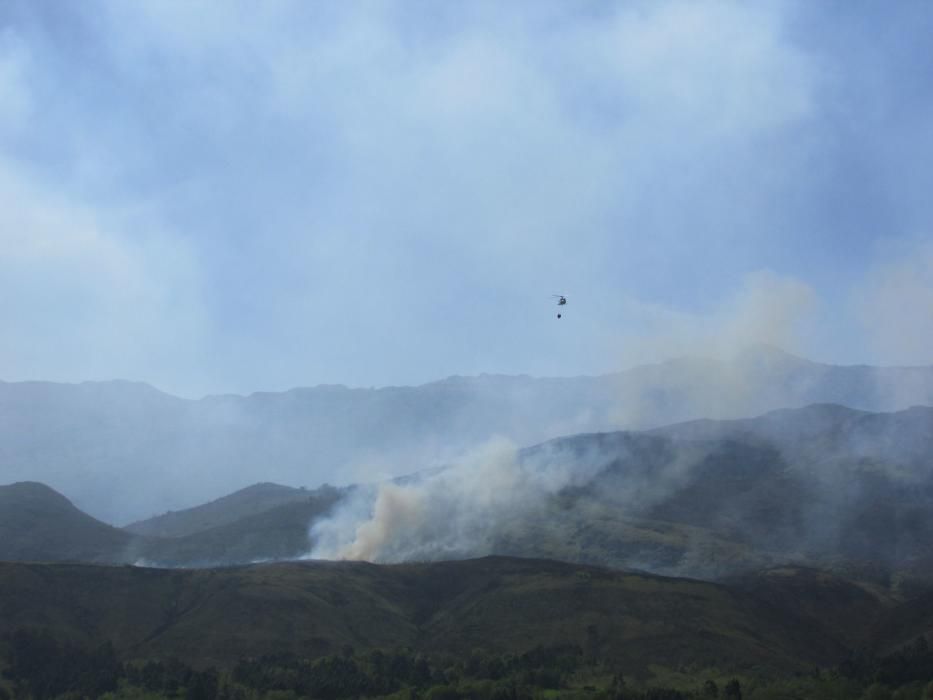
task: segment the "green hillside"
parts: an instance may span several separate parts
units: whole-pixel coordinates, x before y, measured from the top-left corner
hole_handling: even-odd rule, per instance
[[[886,601],[825,573],[819,579],[785,576],[767,578],[768,586],[718,584],[545,561],[492,557],[468,561],[380,566],[362,563],[311,562],[209,570],[169,570],[81,565],[0,564],[0,638],[21,627],[46,627],[59,636],[93,646],[110,639],[123,658],[150,659],[177,656],[202,664],[228,665],[239,658],[279,652],[311,657],[337,652],[347,644],[359,649],[402,647],[461,655],[479,647],[495,653],[522,653],[542,645],[573,644],[616,659],[632,674],[651,665],[698,664],[785,671],[838,661],[848,650],[866,642],[866,633],[886,609]],[[799,588],[816,597],[826,592],[829,580],[833,596],[846,593],[839,605],[863,622],[853,627],[838,610],[800,604]]]
[[[53,561],[71,560],[92,562],[121,560],[135,538],[129,534],[96,520],[78,509],[66,498],[43,484],[31,482],[20,482],[0,487],[0,560]]]
[[[123,529],[134,534],[157,537],[183,537],[233,523],[244,518],[256,515],[280,505],[308,500],[309,493],[306,489],[294,488],[271,483],[258,483],[202,505],[178,511],[171,511],[161,515],[127,525]]]
[[[767,570],[718,584],[542,560],[489,557],[462,561],[381,565],[353,562],[307,562],[220,569],[168,570],[71,564],[0,564],[0,672],[0,697],[88,697],[122,689],[112,698],[242,698],[246,699],[375,697],[494,698],[584,697],[681,700],[713,697],[711,687],[731,688],[724,697],[771,698],[856,698],[879,681],[916,698],[933,676],[933,657],[924,638],[933,635],[930,596],[898,601],[870,585],[817,570],[788,567]]]
[[[181,566],[212,566],[248,563],[258,561],[295,559],[305,555],[311,547],[308,532],[309,524],[326,515],[345,492],[331,487],[324,487],[312,491],[295,489],[301,498],[289,498],[285,502],[204,530],[183,537],[149,538],[139,541],[136,549],[137,559],[156,565]]]
[[[343,492],[329,487],[313,490],[289,489],[289,497],[277,505],[269,505],[269,499],[246,499],[241,492],[234,512],[215,509],[207,513],[223,523],[185,536],[169,537],[142,536],[104,524],[81,512],[65,497],[44,485],[27,482],[0,487],[0,561],[76,561],[103,563],[124,563],[145,562],[173,566],[212,566],[247,563],[253,561],[298,558],[309,550],[308,524],[329,511]],[[170,524],[180,527],[184,522],[174,519]]]

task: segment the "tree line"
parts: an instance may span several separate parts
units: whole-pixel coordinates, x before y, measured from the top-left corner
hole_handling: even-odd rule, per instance
[[[348,646],[339,653],[312,659],[284,653],[240,660],[228,669],[197,668],[177,659],[121,661],[110,642],[92,648],[55,636],[46,630],[22,628],[2,640],[0,700],[235,700],[341,700],[345,698],[391,698],[395,700],[536,700],[540,698],[559,698],[603,700],[778,700],[849,698],[871,700],[933,700],[933,653],[923,637],[896,653],[878,656],[865,651],[853,654],[835,668],[784,678],[733,677],[707,669],[715,678],[697,677],[672,687],[654,687],[622,675],[610,659],[598,659],[574,644],[539,647],[522,654],[497,654],[478,649],[462,656],[422,653],[408,648],[359,652]]]

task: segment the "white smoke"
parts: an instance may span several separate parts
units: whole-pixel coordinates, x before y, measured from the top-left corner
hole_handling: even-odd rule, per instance
[[[519,457],[516,445],[503,438],[492,441],[457,461],[454,466],[405,482],[389,482],[361,489],[341,504],[332,516],[311,526],[312,558],[394,562],[480,556],[494,552],[511,526],[547,505],[548,499],[567,487],[586,484],[605,462],[605,454],[584,454],[541,448],[532,459]],[[755,343],[796,347],[815,304],[812,289],[801,281],[764,271],[748,276],[738,293],[708,314],[687,315],[656,307],[644,308],[647,332],[638,345],[649,357],[702,353],[707,358],[641,369],[622,382],[613,420],[613,429],[654,426],[690,418],[748,416],[792,402],[792,395],[774,394],[785,374],[784,354],[755,352],[734,358],[735,352]],[[624,511],[662,500],[682,483],[696,455],[673,455],[655,470],[635,471],[614,484],[613,501]],[[671,397],[669,401],[657,401],[658,394]],[[394,473],[414,472],[418,465]]]
[[[497,438],[467,455],[455,465],[406,483],[391,482],[359,490],[342,503],[332,516],[313,525],[310,533],[313,547],[308,557],[318,559],[343,559],[392,562],[478,556],[492,552],[495,537],[504,523],[520,517],[566,486],[584,483],[592,478],[595,462],[591,460],[571,460],[558,457],[528,461],[519,459],[516,447],[507,439]]]
[[[804,352],[817,307],[817,296],[812,287],[800,279],[781,275],[769,270],[759,270],[746,275],[733,295],[712,309],[690,312],[630,299],[625,308],[632,329],[619,339],[619,363],[629,366],[656,361],[660,358],[691,356],[731,359],[734,354],[750,346],[763,345],[779,347],[791,352]]]
[[[806,355],[813,328],[818,322],[819,301],[815,290],[803,281],[764,269],[746,275],[734,293],[714,308],[690,312],[676,310],[662,305],[631,301],[626,306],[633,330],[619,338],[618,353],[623,365],[647,364],[629,372],[629,384],[614,410],[615,423],[624,428],[647,428],[695,418],[737,418],[755,415],[774,408],[801,405],[800,397],[807,387],[783,385],[787,364],[794,361],[785,352]],[[667,397],[658,405],[657,397]]]
[[[874,267],[854,296],[856,316],[863,322],[868,343],[878,357],[892,365],[929,365],[933,359],[933,242],[921,241],[903,247],[894,258],[889,258]]]

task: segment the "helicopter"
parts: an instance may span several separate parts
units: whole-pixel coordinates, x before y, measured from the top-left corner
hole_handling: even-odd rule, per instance
[[[565,295],[559,294],[553,294],[552,297],[558,299],[557,304],[559,306],[563,306],[567,304],[567,300]],[[556,318],[560,319],[563,315],[560,313],[558,313]]]

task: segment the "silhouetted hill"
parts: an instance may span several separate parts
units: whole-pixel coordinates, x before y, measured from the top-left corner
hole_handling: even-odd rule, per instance
[[[94,645],[110,639],[124,658],[144,659],[178,657],[193,663],[228,665],[238,658],[289,652],[312,658],[352,645],[357,650],[403,647],[465,656],[476,648],[498,653],[520,653],[542,646],[572,644],[601,657],[613,658],[625,672],[644,672],[650,665],[769,669],[773,671],[808,670],[814,665],[836,663],[859,644],[872,643],[871,629],[889,614],[887,602],[865,594],[858,586],[827,574],[765,575],[760,586],[753,577],[731,586],[545,561],[495,557],[469,561],[381,566],[362,563],[309,563],[268,565],[232,569],[187,571],[77,565],[0,564],[0,638],[21,626],[44,627],[58,636]],[[826,608],[812,604],[829,594],[833,604]]]
[[[836,367],[812,362],[761,346],[741,354],[729,362],[686,358],[598,377],[540,379],[523,376],[455,377],[421,386],[366,389],[326,386],[244,396],[214,396],[195,401],[172,397],[143,384],[107,382],[72,385],[37,382],[0,383],[0,482],[34,479],[68,494],[81,509],[110,522],[129,522],[171,509],[185,509],[257,481],[292,484],[349,483],[361,473],[389,477],[444,463],[498,434],[526,446],[560,435],[652,427],[699,418],[738,418],[777,409],[832,402],[868,411],[890,411],[933,402],[933,368]]]
[[[114,561],[130,544],[133,539],[131,535],[96,520],[79,510],[66,498],[43,484],[31,482],[22,482],[0,487],[0,560],[65,561]]]

